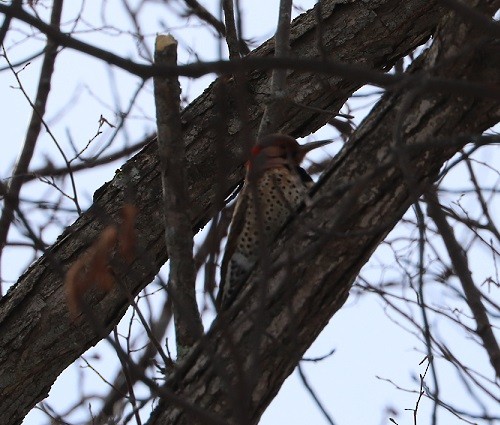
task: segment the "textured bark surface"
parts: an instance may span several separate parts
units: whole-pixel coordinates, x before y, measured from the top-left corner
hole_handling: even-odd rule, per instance
[[[72,320],[67,310],[63,285],[64,273],[99,236],[103,228],[109,223],[118,220],[126,188],[133,201],[140,209],[137,225],[141,255],[130,268],[119,275],[120,283],[134,295],[149,283],[167,258],[164,245],[161,205],[161,187],[156,146],[154,142],[125,164],[111,181],[96,192],[92,207],[66,230],[45,255],[32,265],[0,302],[0,410],[3,424],[18,424],[33,405],[45,397],[57,376],[83,352],[101,339],[81,317]],[[398,59],[429,38],[442,13],[435,1],[413,1],[403,3],[399,1],[378,1],[362,2],[322,1],[323,48],[329,57],[348,63],[364,64],[367,68],[388,69]],[[228,175],[222,187],[216,188],[216,151],[213,139],[217,133],[216,123],[221,121],[214,106],[215,90],[211,87],[185,110],[182,116],[188,155],[189,190],[193,201],[191,217],[195,231],[205,224],[218,206],[213,205],[218,190],[227,195],[243,177],[242,145],[257,129],[269,81],[268,73],[250,72],[244,97],[249,107],[249,127],[243,132],[234,101],[235,92],[229,93],[225,105],[228,114],[226,136],[222,141],[226,156],[224,160]],[[359,85],[338,77],[320,77],[305,73],[291,72],[288,79],[291,94],[296,102],[336,111]],[[110,330],[120,319],[128,306],[126,295],[118,288],[108,294],[92,293],[88,300],[105,329]],[[315,31],[316,15],[312,12],[300,16],[293,24],[291,37],[293,54],[299,57],[319,57]],[[321,126],[331,116],[308,111],[290,104],[281,131],[296,136],[305,135]],[[268,42],[252,54],[265,56],[272,53],[272,43]],[[357,252],[357,265],[361,265],[374,247]],[[317,317],[318,331],[328,319]],[[290,371],[274,368],[282,378]],[[263,407],[269,395],[255,402]],[[335,298],[344,298],[342,291]],[[356,161],[356,155],[349,160]]]
[[[463,94],[449,95],[427,90],[423,81],[421,86],[403,89],[401,93],[384,96],[338,156],[318,185],[312,201],[285,229],[272,253],[270,263],[286,265],[275,269],[265,278],[269,297],[261,298],[257,286],[263,283],[256,270],[235,307],[217,321],[207,339],[184,365],[171,387],[193,404],[218,414],[230,423],[257,423],[261,415],[306,350],[346,299],[350,288],[360,269],[380,242],[399,220],[407,209],[436,177],[443,163],[461,149],[464,135],[479,134],[500,120],[500,107],[497,101]],[[500,53],[493,43],[483,43],[480,33],[450,15],[436,36],[432,48],[413,65],[412,72],[441,77],[472,81],[488,81],[494,87],[500,85]],[[148,425],[198,423],[193,411],[176,409],[165,400],[159,406]],[[399,125],[401,129],[395,138],[395,130]],[[488,2],[498,7],[500,1]],[[249,400],[246,404],[237,400]]]

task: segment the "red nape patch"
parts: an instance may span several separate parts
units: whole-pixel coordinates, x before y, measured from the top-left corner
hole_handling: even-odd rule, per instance
[[[262,150],[263,149],[259,146],[254,146],[251,151],[251,155],[253,156],[257,156]]]

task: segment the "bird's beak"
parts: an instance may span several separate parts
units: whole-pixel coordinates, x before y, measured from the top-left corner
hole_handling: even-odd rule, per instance
[[[299,148],[301,155],[305,156],[305,154],[317,148],[324,146],[333,142],[333,140],[321,140],[319,141],[311,142],[304,145],[301,145]]]

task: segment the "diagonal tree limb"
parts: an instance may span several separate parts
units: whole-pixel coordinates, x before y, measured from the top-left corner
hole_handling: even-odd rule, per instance
[[[422,143],[434,138],[459,136],[463,134],[479,134],[500,121],[500,108],[497,102],[477,97],[454,95],[422,90],[417,97],[406,92],[384,96],[336,158],[324,177],[316,186],[312,202],[288,225],[275,245],[269,262],[275,266],[267,282],[266,316],[255,316],[260,307],[259,291],[255,287],[263,278],[256,269],[231,309],[214,323],[207,339],[216,349],[216,356],[225,362],[230,373],[237,365],[224,343],[224,333],[230,332],[243,358],[248,359],[253,350],[259,350],[261,363],[252,392],[252,423],[256,423],[287,377],[293,370],[303,354],[346,299],[351,286],[363,264],[416,198],[426,191],[438,174],[444,162],[460,151],[464,143],[457,143],[456,147],[438,145],[421,147]],[[500,61],[500,53],[486,42],[478,49],[461,49],[484,35],[450,13],[435,36],[433,47],[415,63],[410,72],[423,72],[455,78],[487,81],[494,85],[500,84],[497,68]],[[226,391],[210,363],[210,358],[199,350],[195,350],[182,365],[173,381],[178,394],[187,398],[194,404],[230,417]],[[402,107],[407,108],[401,127],[403,141],[411,153],[409,167],[415,172],[412,186],[407,181],[391,142],[394,124]],[[150,420],[149,425],[188,423],[183,412],[161,402]],[[258,348],[251,344],[251,332],[256,319],[265,332]],[[481,3],[483,12],[494,13],[500,1]],[[247,374],[257,373],[248,360],[242,365]],[[408,96],[414,97],[411,105],[407,105]],[[489,61],[480,61],[486,54]]]
[[[221,37],[226,35],[226,28],[223,22],[222,22],[213,15],[203,6],[196,0],[185,0],[186,5],[190,8],[190,13],[198,17],[200,20],[205,22],[212,26],[218,33]]]
[[[122,167],[113,180],[96,192],[92,207],[66,230],[45,255],[32,265],[0,302],[0,408],[5,424],[19,423],[31,407],[46,395],[57,376],[82,353],[101,339],[84,320],[71,321],[62,289],[64,273],[98,237],[105,226],[120,215],[126,184],[135,186],[135,202],[140,208],[136,226],[143,255],[131,266],[133,273],[124,272],[119,278],[129,292],[136,294],[151,281],[166,259],[162,229],[160,172],[156,146],[152,143]],[[363,63],[366,68],[389,69],[397,60],[428,39],[441,15],[441,10],[434,1],[409,0],[402,10],[397,0],[358,2],[345,4],[334,1],[322,1],[323,44],[327,52],[346,63]],[[212,127],[217,118],[214,112],[214,91],[212,86],[183,112],[182,116],[188,159],[189,192],[195,201],[190,212],[193,228],[196,232],[221,205],[212,205],[218,190],[228,193],[241,181],[243,174],[242,141],[248,136],[240,131],[241,124],[233,108],[228,108],[227,127],[228,136],[220,141],[226,149],[227,178],[217,190],[212,167],[216,162],[214,145],[211,141]],[[360,84],[336,76],[322,77],[308,73],[292,72],[288,81],[294,102],[336,111]],[[314,38],[317,17],[313,10],[295,20],[291,29],[291,47],[295,55],[302,57],[319,57]],[[128,301],[122,292],[116,291],[105,296],[99,293],[92,294],[91,301],[95,313],[109,332],[128,308]],[[286,127],[282,130],[297,137],[310,133],[324,124],[329,115],[300,108],[291,103],[285,111]],[[260,107],[269,82],[268,73],[254,71],[248,77],[249,128],[256,134],[262,112]],[[253,54],[257,57],[269,57],[273,52],[272,42],[267,42]]]

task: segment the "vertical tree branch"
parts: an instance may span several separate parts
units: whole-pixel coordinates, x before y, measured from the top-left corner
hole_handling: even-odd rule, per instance
[[[258,134],[258,138],[276,131],[283,118],[283,101],[285,97],[287,69],[274,69],[272,74],[271,85],[271,98],[265,109],[260,125]],[[281,0],[280,3],[278,25],[274,40],[275,40],[275,58],[287,57],[290,49],[290,34],[291,12],[292,0]]]
[[[31,119],[28,128],[23,147],[13,172],[11,180],[4,198],[4,205],[0,219],[0,296],[2,295],[1,258],[3,250],[6,243],[9,230],[16,210],[19,204],[19,196],[24,181],[24,177],[28,170],[40,132],[42,125],[42,121],[45,111],[48,97],[51,87],[51,81],[54,70],[54,65],[57,54],[58,44],[52,39],[48,37],[45,49],[45,53],[41,69],[38,87],[36,97],[34,104],[36,108],[32,112]],[[62,10],[64,0],[54,0],[51,15],[51,26],[57,30],[59,29]],[[20,6],[18,2],[13,2],[12,6]],[[8,22],[4,21],[4,27]],[[7,14],[5,19],[8,19]]]
[[[195,297],[195,270],[192,251],[193,247],[191,219],[189,215],[190,207],[185,171],[186,153],[181,129],[180,106],[180,86],[177,78],[169,78],[155,77],[154,86],[158,132],[159,154],[162,166],[162,179],[165,221],[165,236],[167,249],[170,259],[170,265],[169,288],[172,299],[177,343],[177,354],[180,359],[199,338],[204,333]],[[156,40],[155,49],[155,63],[159,65],[176,65],[177,59],[177,42],[171,35],[159,35]]]
[[[474,284],[468,264],[467,257],[454,235],[452,227],[448,223],[439,203],[438,197],[434,191],[430,191],[425,195],[425,199],[428,205],[428,214],[433,220],[444,242],[451,260],[455,273],[461,283],[467,303],[473,314],[477,327],[477,334],[481,339],[490,361],[495,371],[497,378],[500,378],[500,349],[498,343],[495,338],[485,307],[481,300],[481,293]]]
[[[418,291],[416,291],[418,296],[418,304],[421,310],[422,316],[422,331],[427,351],[428,367],[431,367],[432,376],[434,387],[432,393],[433,402],[432,420],[431,424],[436,425],[437,421],[437,409],[438,405],[436,400],[439,399],[439,383],[437,375],[436,364],[434,361],[433,352],[433,342],[431,332],[431,326],[429,322],[428,313],[424,293],[425,258],[426,239],[425,234],[426,229],[425,225],[424,214],[418,201],[414,205],[415,212],[419,234],[419,243],[418,266],[419,271],[418,276]]]
[[[224,18],[226,30],[225,36],[228,47],[230,59],[239,58],[243,55],[249,53],[249,50],[243,40],[241,40],[237,30],[235,19],[233,0],[223,0],[223,4]]]

